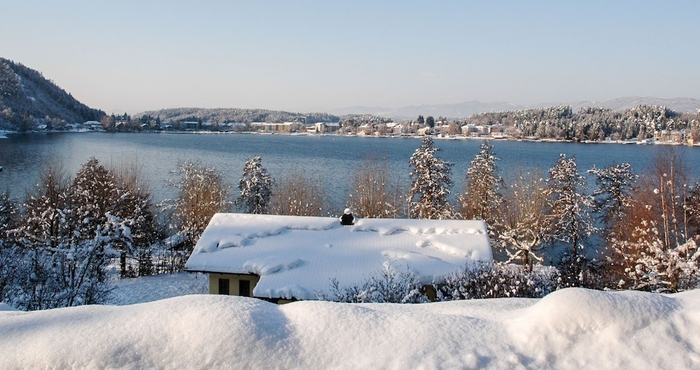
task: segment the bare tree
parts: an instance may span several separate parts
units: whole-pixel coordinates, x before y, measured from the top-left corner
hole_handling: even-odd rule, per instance
[[[400,188],[398,181],[391,181],[389,177],[389,173],[386,160],[378,161],[367,159],[361,167],[357,170],[349,196],[349,203],[355,213],[361,217],[372,218],[394,218],[398,216],[401,208],[399,203],[402,199]]]
[[[549,204],[545,190],[545,186],[540,173],[528,173],[519,177],[514,184],[507,188],[503,202],[500,207],[495,229],[497,230],[498,243],[508,255],[508,263],[520,258],[524,271],[532,271],[534,260],[542,262],[542,257],[537,254],[545,247],[552,236],[552,229],[549,216]]]
[[[271,213],[279,215],[312,216],[323,216],[325,196],[322,184],[320,180],[312,178],[308,178],[303,171],[293,167],[289,173],[280,176],[274,187],[271,202]]]
[[[698,269],[700,262],[700,252],[697,245],[700,240],[699,226],[688,210],[693,208],[687,203],[693,199],[693,193],[688,188],[690,169],[679,151],[672,147],[666,147],[660,151],[653,163],[651,170],[640,179],[640,184],[632,193],[633,201],[623,221],[623,226],[626,232],[619,235],[612,244],[622,261],[626,277],[631,283],[630,288],[660,292],[675,292],[695,288],[700,277]]]
[[[222,173],[212,167],[204,167],[200,162],[185,162],[179,164],[179,180],[173,184],[179,191],[178,197],[172,207],[175,227],[183,239],[185,251],[189,254],[214,214],[229,210],[232,202],[228,199],[230,186],[225,180]]]

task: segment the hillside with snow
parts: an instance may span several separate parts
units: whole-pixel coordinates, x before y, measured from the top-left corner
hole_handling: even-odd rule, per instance
[[[32,312],[11,311],[7,306],[0,306],[0,369],[31,368],[268,369],[272,368],[291,369],[416,369],[589,369],[691,369],[700,367],[700,290],[667,295],[636,292],[604,292],[581,289],[563,289],[540,299],[494,299],[406,305],[390,304],[350,304],[310,301],[276,305],[255,299],[231,296],[191,295],[161,299],[179,294],[198,293],[205,289],[206,279],[202,275],[180,274],[120,281],[112,297],[112,305],[75,307]]]

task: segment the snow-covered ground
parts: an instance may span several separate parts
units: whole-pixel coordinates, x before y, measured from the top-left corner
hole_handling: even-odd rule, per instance
[[[278,306],[259,300],[234,296],[188,295],[206,290],[206,279],[201,275],[178,274],[122,281],[114,292],[111,305],[78,307],[32,312],[7,311],[8,306],[0,306],[0,368],[160,368],[209,369],[213,368],[262,369],[278,368],[307,369],[471,369],[484,368],[507,369],[527,368],[580,369],[700,369],[700,290],[672,295],[631,292],[603,292],[580,289],[564,289],[541,299],[496,299],[407,305],[387,304],[347,304],[307,301]]]

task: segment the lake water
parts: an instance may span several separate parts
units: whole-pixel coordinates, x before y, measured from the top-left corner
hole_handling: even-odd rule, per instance
[[[261,156],[263,165],[275,178],[294,167],[323,182],[332,207],[327,211],[338,215],[344,207],[354,172],[369,159],[386,159],[389,168],[407,186],[409,179],[408,159],[422,142],[416,138],[395,138],[288,135],[238,134],[100,133],[83,133],[19,134],[0,140],[0,165],[5,169],[0,174],[0,190],[9,189],[12,196],[22,197],[27,189],[32,189],[38,179],[39,169],[46,160],[53,157],[62,159],[72,177],[92,155],[106,165],[137,159],[147,175],[156,201],[174,197],[175,191],[166,185],[180,161],[197,160],[208,166],[213,166],[223,172],[232,185],[232,193],[241,176],[244,162],[255,156]],[[630,162],[637,174],[646,169],[661,145],[587,144],[538,142],[493,141],[494,150],[501,160],[497,164],[506,178],[517,172],[541,168],[544,173],[555,164],[560,152],[575,157],[582,173],[594,166],[601,168],[615,163]],[[465,174],[470,162],[479,151],[480,140],[436,140],[435,145],[442,150],[438,154],[441,158],[453,163],[454,194],[461,192]],[[680,146],[675,148],[682,152],[696,175],[700,174],[700,148]]]

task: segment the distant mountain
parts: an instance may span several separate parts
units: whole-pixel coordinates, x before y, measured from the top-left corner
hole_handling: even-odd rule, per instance
[[[54,121],[58,123],[81,123],[92,120],[98,120],[105,115],[103,111],[91,108],[81,103],[51,81],[43,77],[41,73],[18,63],[0,57],[0,124],[9,129],[30,129],[40,120],[48,117],[47,123]]]
[[[340,115],[355,114],[368,114],[397,119],[415,119],[418,115],[439,117],[440,116],[448,118],[466,118],[477,113],[503,111],[510,111],[522,109],[526,107],[504,102],[497,102],[485,103],[478,101],[472,101],[463,103],[449,104],[407,106],[396,109],[375,107],[350,107],[331,110],[332,113]]]

